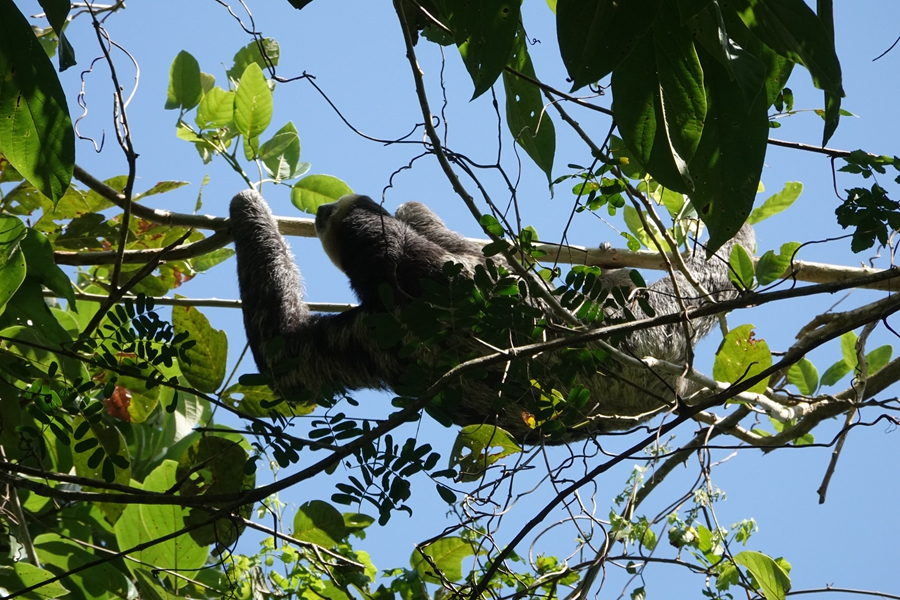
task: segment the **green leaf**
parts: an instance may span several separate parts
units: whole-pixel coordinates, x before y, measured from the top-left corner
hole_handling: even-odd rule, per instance
[[[249,490],[255,487],[255,475],[244,473],[244,467],[249,456],[241,444],[231,439],[209,435],[199,438],[179,456],[176,477],[181,484],[179,491],[182,496],[194,496],[228,494]],[[245,526],[229,516],[225,516],[212,523],[190,531],[191,538],[201,546],[216,544],[217,548],[228,547],[236,541]],[[184,518],[186,527],[205,521],[210,517],[209,510],[192,507]],[[245,505],[237,512],[246,519],[251,515],[252,509],[251,505]]]
[[[197,543],[187,533],[130,554],[136,561],[127,560],[123,562],[133,574],[144,565],[151,565],[159,570],[155,576],[171,585],[169,589],[176,592],[188,584],[182,579],[174,576],[168,571],[176,570],[181,573],[198,569],[204,564],[208,553],[207,548]],[[118,548],[125,549],[183,530],[185,526],[186,509],[176,505],[148,505],[128,504],[114,527]],[[133,481],[131,485],[146,491],[161,492],[171,490],[176,483],[177,464],[170,460],[165,460],[144,479],[143,485]]]
[[[227,75],[234,85],[236,86],[246,68],[251,64],[256,64],[262,69],[268,68],[267,60],[272,66],[277,66],[280,58],[280,48],[276,40],[272,38],[265,38],[261,40],[254,40],[239,50],[234,56],[232,68],[227,71]],[[260,46],[265,54],[265,58],[260,50]]]
[[[196,117],[196,123],[200,129],[216,129],[224,127],[232,122],[234,113],[235,92],[225,90],[220,87],[213,87],[209,92],[204,95],[199,105]]]
[[[135,201],[146,198],[150,196],[166,193],[170,192],[185,186],[190,185],[190,183],[186,181],[163,181],[155,184],[148,190],[134,196],[133,200]]]
[[[333,202],[345,195],[354,193],[350,187],[343,181],[333,176],[317,174],[305,177],[293,185],[291,191],[291,201],[298,209],[314,215],[320,205]]]
[[[165,106],[166,110],[177,109],[190,110],[199,104],[203,95],[199,65],[196,59],[189,53],[183,50],[178,53],[173,61],[170,68],[168,92]]]
[[[16,562],[11,566],[0,566],[0,587],[9,590],[19,591],[35,585],[40,585],[33,591],[29,592],[22,597],[28,600],[54,599],[66,596],[71,592],[58,581],[52,583],[42,584],[56,575],[55,574],[21,560]]]
[[[840,342],[843,359],[851,370],[855,370],[858,364],[857,351],[857,344],[858,338],[854,331],[849,331],[841,335]]]
[[[187,364],[183,360],[179,360],[182,373],[191,385],[202,392],[209,393],[215,392],[224,380],[227,357],[227,334],[222,330],[216,330],[211,327],[209,321],[196,307],[184,306],[174,306],[172,312],[172,321],[176,334],[187,332],[196,344],[184,351],[191,363]]]
[[[686,25],[696,41],[725,68],[732,80],[739,86],[745,103],[750,106],[764,88],[767,74],[767,64],[750,49],[763,46],[746,31],[746,27],[741,26],[747,40],[736,40],[730,31],[726,27],[731,24],[722,19],[718,7],[711,6],[699,12]],[[749,43],[749,47],[742,47],[744,43]]]
[[[725,337],[716,355],[713,371],[713,376],[716,380],[732,384],[741,382],[765,370],[772,365],[771,353],[765,341],[761,339],[755,339],[752,325],[746,324],[732,329]],[[764,393],[768,384],[768,379],[764,378],[746,391],[758,393]]]
[[[74,49],[66,36],[64,31],[71,6],[69,0],[38,0],[46,15],[48,20],[59,40],[59,71],[61,72],[76,64]]]
[[[791,586],[790,578],[783,568],[767,555],[753,551],[744,551],[734,556],[734,563],[743,566],[749,571],[760,588],[766,600],[785,600],[786,592],[790,590]]]
[[[22,284],[26,276],[26,263],[20,244],[27,234],[27,229],[21,220],[17,217],[9,215],[0,215],[0,308],[6,305]]]
[[[460,537],[453,536],[440,539],[423,547],[417,547],[410,558],[410,564],[424,580],[433,583],[441,583],[443,579],[453,582],[463,579],[462,562],[466,557],[473,555],[471,543]],[[436,567],[440,572],[440,578],[435,571]]]
[[[753,211],[747,220],[749,224],[753,225],[785,210],[792,205],[802,192],[803,184],[799,182],[787,182],[782,190],[768,198],[764,203]]]
[[[441,498],[446,502],[451,505],[456,503],[457,497],[455,493],[447,487],[439,484],[436,487],[436,488]]]
[[[813,363],[804,357],[789,367],[787,374],[787,381],[797,387],[801,394],[806,395],[812,395],[818,387],[818,373]]]
[[[821,377],[821,386],[826,387],[833,386],[851,371],[851,367],[847,364],[845,360],[841,359],[830,366]]]
[[[751,105],[745,103],[739,88],[731,82],[726,71],[715,61],[701,59],[707,91],[708,108],[707,117],[699,145],[690,167],[695,186],[691,200],[700,217],[708,227],[710,236],[706,251],[712,253],[736,234],[749,215],[754,202],[767,146],[768,128],[766,97],[760,93]]]
[[[796,258],[796,253],[800,246],[799,242],[788,242],[781,246],[779,254],[775,255],[771,250],[764,253],[757,264],[756,273],[760,285],[767,285],[783,277],[789,269],[791,262]]]
[[[522,450],[509,433],[502,429],[491,425],[471,425],[462,428],[455,441],[451,452],[450,463],[450,468],[459,467],[460,471],[459,480],[465,482],[477,480],[488,467],[499,460]]]
[[[550,182],[555,151],[556,137],[554,125],[548,114],[544,110],[543,100],[539,88],[509,72],[503,71],[503,77],[506,100],[506,108],[507,124],[513,137],[535,163],[547,176]],[[536,80],[534,68],[528,52],[524,30],[520,29],[516,37],[512,56],[509,61],[509,66],[524,75]]]
[[[271,120],[273,108],[272,94],[265,77],[258,64],[254,63],[248,65],[242,76],[236,92],[234,103],[234,124],[238,131],[248,139],[257,138],[268,126]]]
[[[75,306],[75,298],[72,283],[60,267],[56,265],[51,244],[44,235],[33,229],[29,229],[21,243],[21,247],[27,266],[27,271],[29,275],[36,278],[43,285],[61,297],[66,299],[70,306]]]
[[[267,385],[249,386],[238,383],[229,387],[222,395],[222,401],[233,408],[250,417],[269,417],[273,411],[277,414],[285,416],[299,416],[311,413],[318,406],[314,402],[309,404],[290,403],[285,401],[272,405],[272,391]]]
[[[889,345],[883,345],[873,350],[866,355],[867,367],[867,371],[870,376],[885,366],[891,360],[892,352],[892,347]]]
[[[301,150],[300,139],[293,123],[288,121],[272,138],[261,145],[259,151],[259,156],[268,174],[277,182],[282,180],[291,179],[297,176],[298,167]],[[309,165],[305,162],[305,168],[308,169]]]
[[[729,279],[736,284],[739,289],[748,290],[753,288],[754,274],[754,266],[753,261],[748,252],[740,245],[734,245],[729,260]]]
[[[74,134],[65,96],[52,64],[38,41],[26,19],[11,0],[0,0],[0,108],[0,150],[12,166],[41,192],[55,203],[63,196],[71,180],[75,157]]]
[[[619,131],[628,149],[636,159],[656,181],[667,188],[683,193],[689,193],[694,187],[690,172],[686,169],[683,158],[677,163],[667,137],[667,125],[663,110],[655,44],[642,43],[633,50],[628,57],[612,74],[613,110]]]
[[[221,248],[192,259],[191,260],[191,265],[199,272],[205,271],[223,262],[235,254],[234,250],[230,248]]]
[[[624,2],[613,0],[559,0],[557,7],[557,37],[562,57],[574,90],[599,80],[615,70],[633,50],[652,25],[661,4],[661,0],[631,0]]]
[[[677,12],[671,3],[664,3],[652,29],[658,78],[661,92],[659,97],[662,107],[665,129],[676,165],[684,178],[700,140],[707,114],[707,101],[704,86],[704,75],[691,33],[688,29],[679,25]]]
[[[300,540],[310,542],[328,548],[335,546],[349,535],[343,516],[339,511],[326,502],[319,500],[303,503],[297,510],[294,520],[294,530],[292,536]]]
[[[821,20],[803,0],[737,0],[734,4],[743,22],[760,40],[779,54],[797,63],[804,65],[808,69],[816,87],[843,97],[841,68],[833,43]]]
[[[511,56],[520,21],[520,0],[481,0],[477,2],[456,2],[443,0],[443,12],[447,17],[447,24],[453,33],[454,39],[475,87],[472,99],[477,98],[491,87],[500,75]]]

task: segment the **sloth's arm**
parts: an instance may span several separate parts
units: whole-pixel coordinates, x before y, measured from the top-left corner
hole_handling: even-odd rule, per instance
[[[288,245],[279,232],[274,218],[267,204],[259,194],[250,189],[235,195],[229,207],[238,265],[237,269],[246,332],[249,344],[260,372],[272,375],[279,391],[285,396],[306,388],[316,394],[323,386],[334,389],[385,388],[400,367],[391,353],[380,350],[372,340],[363,321],[368,312],[359,307],[338,315],[320,315],[311,313],[302,296],[301,280]]]

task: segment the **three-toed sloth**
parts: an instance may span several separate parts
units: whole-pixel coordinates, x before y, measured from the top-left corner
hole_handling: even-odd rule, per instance
[[[230,209],[246,335],[260,373],[269,375],[275,389],[287,398],[364,389],[382,389],[408,396],[412,381],[435,380],[455,364],[487,353],[568,334],[558,318],[519,281],[520,294],[506,292],[498,301],[480,293],[484,285],[463,287],[478,299],[483,321],[472,320],[471,308],[457,321],[450,316],[428,340],[418,339],[403,326],[408,306],[421,306],[427,290],[459,288],[460,277],[491,282],[484,274],[497,275],[498,267],[486,262],[481,246],[448,229],[439,218],[421,203],[405,203],[392,215],[369,197],[352,195],[319,207],[314,223],[326,254],[347,276],[360,305],[343,313],[330,315],[312,313],[303,299],[300,275],[268,205],[258,193],[247,190],[233,197]],[[459,425],[486,424],[504,428],[522,443],[564,443],[631,427],[677,405],[676,399],[695,390],[691,383],[669,374],[623,364],[591,345],[516,359],[455,382],[430,404],[430,412]],[[649,356],[675,363],[686,362],[690,346],[712,329],[716,316],[693,319],[688,328],[679,323],[637,331],[612,342],[634,358]],[[677,292],[669,275],[646,288],[642,302],[634,301],[633,289],[621,288],[615,295],[621,302],[606,301],[603,318],[610,320],[646,316],[647,304],[657,316],[677,312],[711,301],[698,295],[679,272]],[[727,258],[735,242],[753,252],[754,233],[748,225],[707,261],[696,252],[685,259],[697,280],[718,301],[737,294],[729,279]],[[373,316],[386,313],[397,320],[399,331],[407,331],[390,348],[373,332]],[[622,286],[624,270],[599,276],[598,284]],[[453,315],[452,306],[446,305],[433,314]],[[517,302],[523,308],[518,311],[509,308]]]

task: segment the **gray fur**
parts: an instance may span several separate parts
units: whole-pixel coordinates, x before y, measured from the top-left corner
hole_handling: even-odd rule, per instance
[[[487,351],[468,334],[448,336],[437,349],[420,349],[410,357],[401,358],[396,349],[384,350],[372,338],[364,318],[379,309],[378,285],[388,283],[400,303],[420,295],[422,278],[444,283],[443,264],[449,260],[463,264],[470,275],[484,260],[479,246],[447,228],[439,218],[421,203],[402,204],[394,217],[366,196],[349,196],[320,210],[316,225],[322,241],[334,263],[346,273],[361,305],[339,315],[313,315],[303,300],[300,278],[291,254],[264,199],[249,189],[235,196],[230,207],[237,260],[246,334],[260,372],[272,374],[277,389],[287,397],[306,389],[314,395],[327,390],[397,389],[410,364],[433,366],[441,356],[464,356]],[[561,415],[569,425],[564,435],[548,439],[528,424],[528,396],[540,395],[533,389],[517,399],[505,395],[500,403],[497,388],[505,376],[500,369],[483,380],[464,380],[461,402],[443,410],[458,425],[482,423],[499,425],[523,443],[563,443],[631,427],[673,406],[677,396],[694,390],[676,377],[628,367],[611,360],[601,362],[599,372],[577,375],[575,382],[590,390],[590,400],[581,410]],[[715,316],[692,320],[693,337],[688,343],[681,323],[632,333],[619,347],[636,357],[651,356],[677,364],[686,361],[688,346],[709,333],[716,322]],[[720,300],[737,294],[729,281],[727,262],[734,240],[706,261],[698,253],[686,259],[689,267],[707,290]],[[647,288],[647,300],[658,316],[680,311],[670,277],[665,277]],[[681,274],[676,274],[680,292],[688,308],[704,304]],[[752,250],[755,242],[752,229],[745,225],[734,241]],[[553,365],[557,355],[535,357],[523,373]],[[606,275],[603,282],[618,285],[627,279],[624,269]],[[644,316],[636,302],[628,308],[639,318]],[[566,395],[565,385],[554,381],[553,386]],[[517,384],[529,390],[527,376]],[[280,336],[283,346],[271,342]]]

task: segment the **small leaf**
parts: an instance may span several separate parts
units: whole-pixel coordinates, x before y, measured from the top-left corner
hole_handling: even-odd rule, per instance
[[[767,600],[784,600],[787,592],[791,587],[790,578],[783,568],[770,557],[762,553],[751,551],[744,551],[734,556],[734,562],[739,565],[744,566],[753,576]]]
[[[300,140],[293,122],[287,122],[272,138],[261,145],[259,151],[259,157],[262,161],[268,173],[276,182],[294,177],[298,166],[301,150]]]
[[[850,372],[851,368],[842,358],[829,367],[821,377],[821,387],[827,387],[832,386],[845,377]]]
[[[459,481],[473,481],[479,478],[486,468],[502,458],[521,451],[521,447],[517,444],[510,434],[501,428],[489,425],[472,425],[461,428],[451,452],[450,467],[460,466]]]
[[[442,538],[424,547],[417,547],[410,559],[410,564],[424,580],[434,583],[441,583],[442,579],[433,571],[436,567],[443,578],[452,582],[461,580],[463,576],[462,567],[462,560],[473,554],[472,545],[462,538],[453,536]]]
[[[753,288],[754,274],[754,269],[753,260],[745,249],[740,245],[735,245],[732,249],[731,255],[729,259],[729,279],[736,284],[739,289],[748,290]]]
[[[713,375],[716,380],[728,383],[738,383],[762,372],[772,365],[771,353],[765,341],[761,339],[754,339],[753,325],[745,324],[731,330],[725,337],[716,355],[713,371]],[[764,378],[746,391],[764,393],[768,384],[768,379]]]
[[[258,64],[252,63],[247,67],[242,76],[236,92],[234,104],[234,124],[238,131],[248,139],[257,138],[268,126],[272,117],[273,107],[272,94],[265,77]]]
[[[302,504],[297,510],[294,520],[293,537],[328,548],[335,546],[350,534],[344,522],[344,518],[340,512],[328,503],[320,500],[315,500]]]
[[[544,110],[544,105],[540,90],[532,84],[509,72],[503,71],[503,77],[506,99],[507,125],[513,137],[535,163],[547,176],[550,182],[556,143],[556,135],[553,123],[549,115]],[[520,29],[517,34],[509,66],[524,75],[536,80],[534,68],[527,50],[524,30]]]
[[[343,181],[334,176],[317,174],[305,177],[293,185],[291,191],[291,201],[298,209],[314,215],[320,205],[336,201],[341,197],[353,193],[352,189]]]
[[[818,386],[818,373],[813,363],[804,357],[788,369],[787,378],[788,382],[797,387],[801,394],[806,395],[810,395],[815,392]]]
[[[892,347],[889,345],[883,345],[873,350],[866,355],[867,367],[868,374],[870,376],[885,366],[890,361],[892,354]]]
[[[846,363],[850,370],[855,370],[858,364],[857,351],[857,344],[858,338],[854,331],[849,331],[841,335],[840,340],[841,349],[844,362]]]
[[[199,64],[191,54],[183,50],[174,59],[170,68],[168,92],[165,106],[167,110],[180,108],[184,110],[190,110],[200,103],[202,96],[202,88]]]
[[[760,285],[767,285],[776,281],[782,277],[787,273],[792,261],[796,259],[796,253],[801,244],[797,242],[788,242],[781,246],[779,254],[775,255],[771,250],[764,253],[757,264],[756,273]]]
[[[202,129],[214,129],[224,127],[231,123],[234,115],[234,108],[235,92],[231,91],[227,91],[219,87],[213,87],[209,92],[204,95],[199,105],[196,117],[196,123]]]
[[[247,67],[254,62],[262,69],[268,68],[268,63],[277,67],[280,56],[280,48],[276,40],[272,38],[265,38],[261,40],[254,40],[239,50],[235,55],[233,59],[233,67],[226,72],[230,80],[236,85]],[[265,56],[260,50],[261,46]]]
[[[768,198],[762,205],[753,210],[747,221],[749,224],[753,225],[785,210],[793,204],[802,192],[803,184],[799,182],[787,182],[782,190]]]

